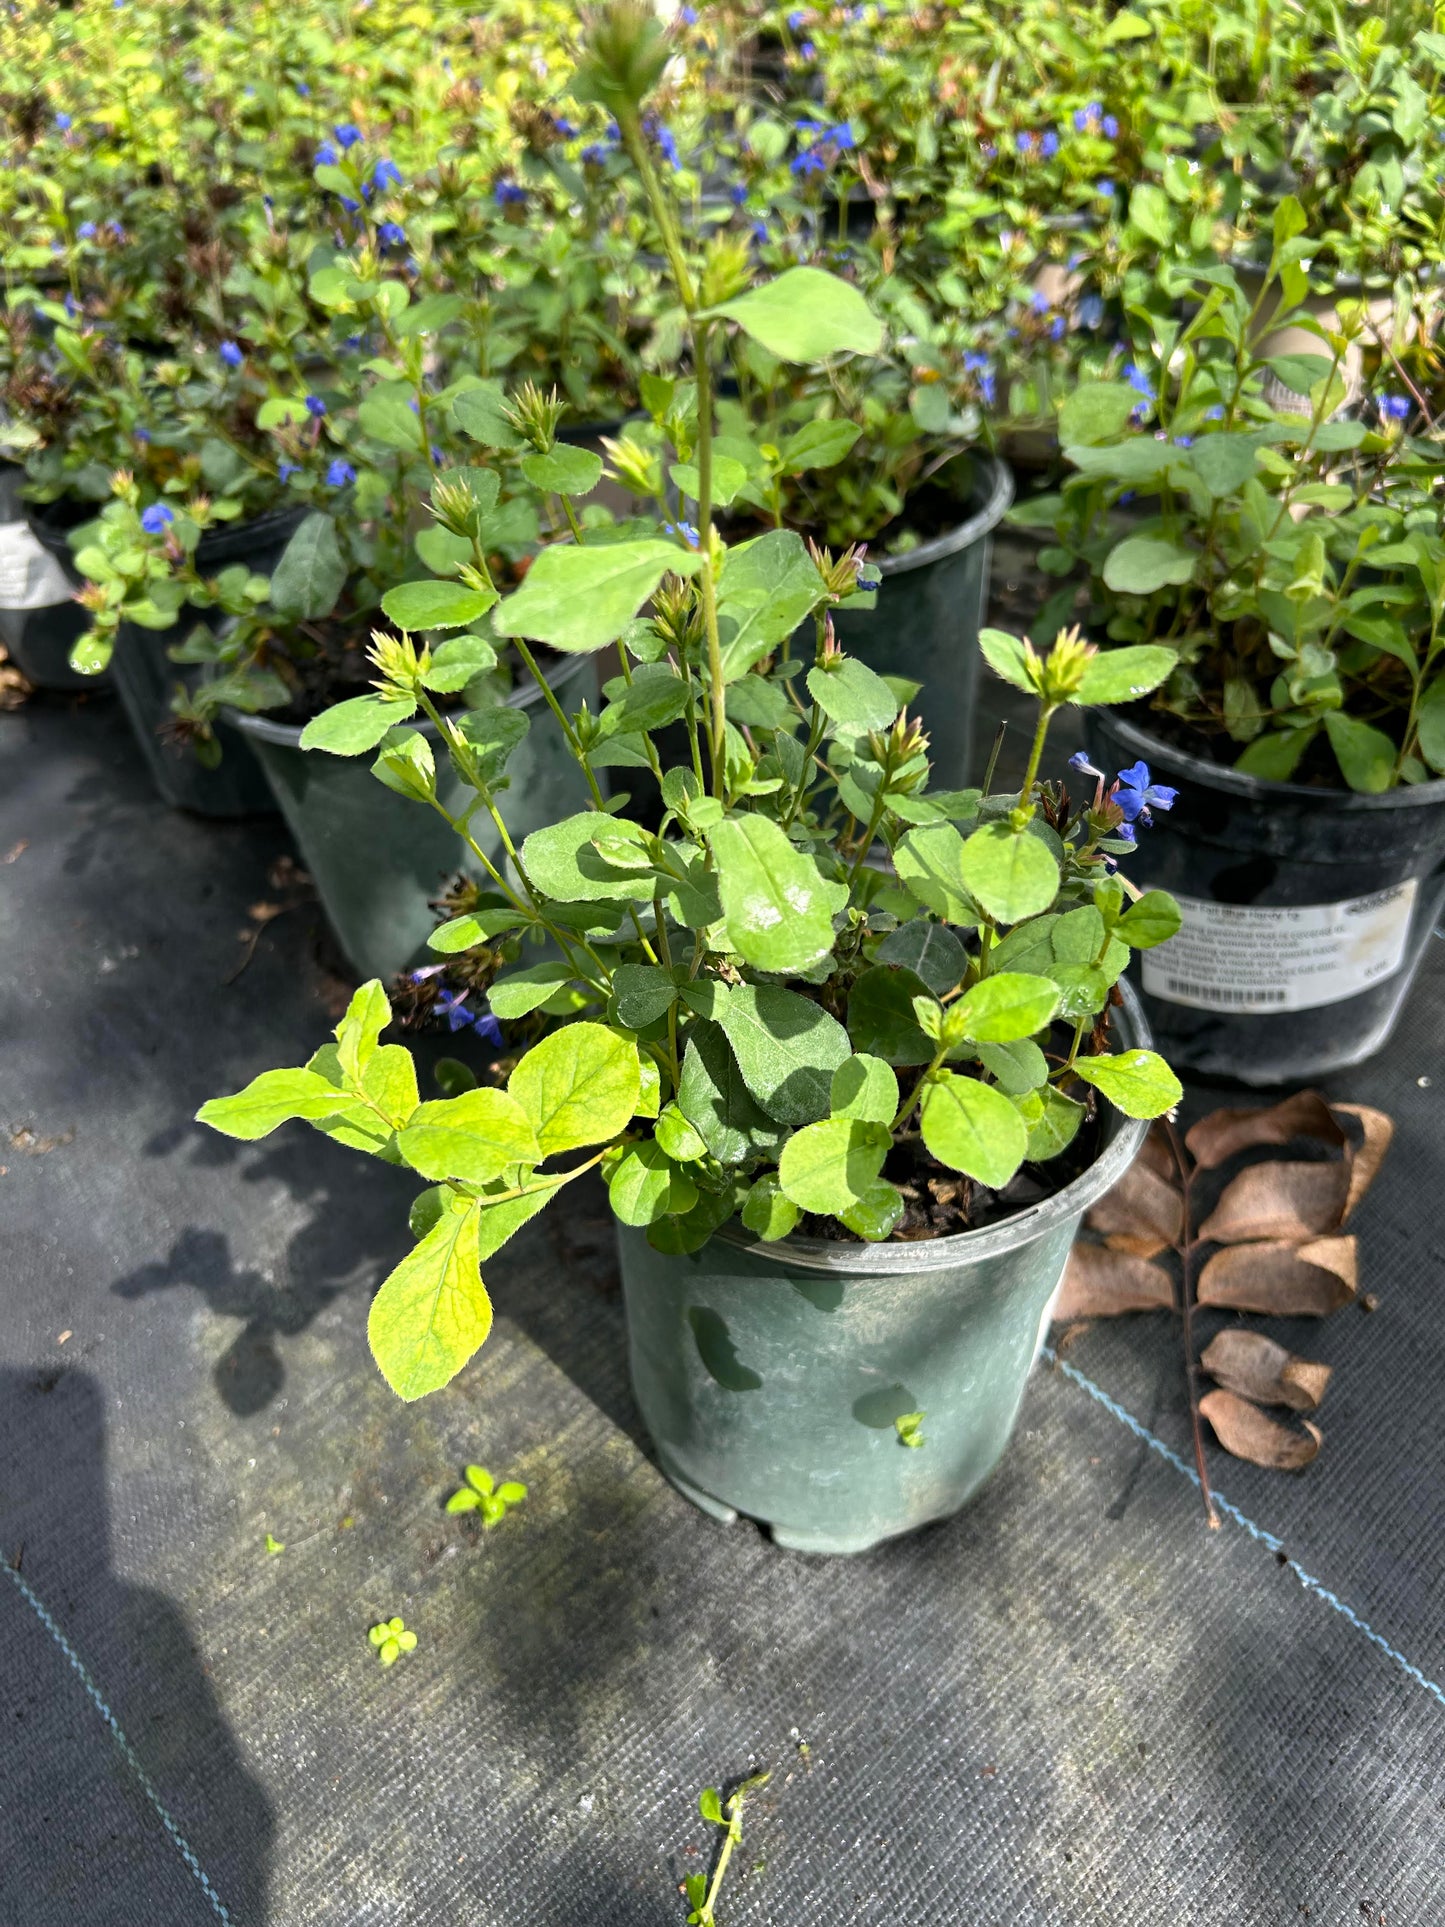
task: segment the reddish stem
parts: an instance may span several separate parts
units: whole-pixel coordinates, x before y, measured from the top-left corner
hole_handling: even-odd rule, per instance
[[[1192,1320],[1194,1301],[1193,1265],[1196,1247],[1192,1229],[1191,1200],[1191,1177],[1183,1145],[1172,1121],[1166,1117],[1163,1122],[1180,1179],[1182,1199],[1182,1234],[1179,1249],[1181,1261],[1181,1309],[1186,1378],[1189,1401],[1195,1462],[1209,1528],[1218,1531],[1221,1522],[1215,1507],[1204,1452]]]

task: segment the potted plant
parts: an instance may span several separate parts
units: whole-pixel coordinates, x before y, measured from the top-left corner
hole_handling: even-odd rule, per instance
[[[1256,1084],[1295,1081],[1364,1059],[1389,1035],[1445,892],[1445,559],[1436,488],[1438,443],[1408,428],[1416,403],[1403,387],[1342,416],[1356,315],[1330,330],[1298,305],[1309,287],[1302,259],[1313,253],[1297,203],[1281,202],[1266,287],[1253,305],[1227,266],[1197,276],[1200,304],[1189,321],[1152,322],[1152,336],[1137,340],[1130,381],[1083,385],[1064,407],[1060,425],[1072,471],[1060,494],[1028,504],[1028,518],[1054,531],[1045,567],[1085,575],[1088,629],[1100,640],[1168,647],[1177,666],[1150,701],[1090,718],[1096,761],[1143,762],[1184,799],[1141,856],[1145,876],[1179,894],[1185,925],[1166,962],[1146,965],[1143,987],[1152,1024],[1180,1062]],[[1288,324],[1310,331],[1318,354],[1274,354],[1254,337],[1255,309],[1277,292]],[[1265,390],[1272,377],[1304,399],[1306,414],[1277,411]],[[1045,614],[1050,623],[1077,604],[1072,583]],[[1135,818],[1149,810],[1148,783],[1136,787]]]
[[[410,1218],[416,1246],[383,1283],[369,1314],[371,1349],[393,1389],[415,1399],[447,1382],[485,1339],[493,1315],[480,1266],[566,1185],[599,1170],[618,1220],[635,1390],[668,1476],[708,1510],[765,1518],[783,1543],[819,1551],[854,1551],[962,1505],[1003,1451],[1075,1226],[1181,1092],[1117,981],[1132,951],[1167,941],[1178,914],[1162,892],[1138,895],[1115,872],[1127,806],[1101,781],[1076,805],[1039,775],[1057,709],[1149,687],[1171,658],[1155,646],[1104,656],[1069,634],[1045,657],[1003,633],[987,637],[988,660],[1039,701],[1039,721],[1021,784],[998,795],[929,790],[926,737],[885,682],[837,644],[831,613],[856,590],[856,556],[812,553],[787,529],[726,547],[712,519],[711,334],[731,324],[798,358],[844,352],[862,336],[867,309],[848,284],[800,269],[748,290],[697,283],[677,264],[697,370],[698,524],[667,539],[628,531],[544,549],[519,589],[491,604],[494,637],[584,656],[622,638],[622,670],[599,717],[573,719],[572,748],[586,770],[594,744],[625,740],[654,768],[668,811],[656,832],[594,807],[514,838],[502,779],[516,735],[497,708],[458,722],[438,706],[453,664],[404,633],[374,642],[375,688],[318,718],[312,739],[339,754],[379,751],[384,779],[445,813],[432,745],[411,719],[426,716],[471,795],[455,828],[488,818],[506,858],[474,852],[492,887],[432,939],[441,956],[486,951],[491,1021],[518,1029],[490,1081],[421,1103],[410,1053],[379,1041],[392,1013],[380,983],[363,985],[336,1034],[302,1069],[265,1071],[242,1092],[204,1105],[201,1120],[245,1140],[295,1117],[426,1180]],[[670,47],[649,6],[618,0],[594,21],[579,82],[609,106],[652,194],[640,111]],[[654,735],[674,719],[684,724],[686,759],[662,768]],[[786,649],[803,614],[814,624],[811,664]],[[561,482],[581,453],[552,451],[546,473]],[[462,582],[488,593],[480,552]]]

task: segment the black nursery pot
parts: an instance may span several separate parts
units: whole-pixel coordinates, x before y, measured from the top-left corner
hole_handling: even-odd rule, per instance
[[[44,690],[71,691],[94,686],[98,679],[81,675],[69,667],[69,651],[88,625],[87,613],[66,594],[60,601],[32,606],[12,606],[0,602],[0,638],[9,656],[30,683]],[[21,465],[0,460],[0,539],[33,540],[21,525],[26,522],[27,506],[21,494],[27,477]],[[0,569],[0,594],[10,587],[9,574],[14,571],[14,587],[22,591],[18,600],[27,601],[32,588],[23,558],[12,552]]]
[[[1177,938],[1142,955],[1142,999],[1159,1048],[1176,1066],[1262,1088],[1305,1081],[1366,1060],[1385,1044],[1399,1016],[1445,898],[1445,779],[1371,795],[1259,779],[1179,751],[1118,711],[1088,710],[1085,729],[1090,758],[1109,774],[1144,759],[1154,780],[1180,792],[1169,813],[1156,812],[1126,867],[1132,882],[1173,892],[1185,918]]]
[[[224,721],[215,726],[222,753],[218,767],[206,769],[188,746],[167,743],[162,732],[170,717],[170,698],[177,681],[192,685],[201,675],[199,666],[171,663],[166,650],[198,622],[215,623],[215,613],[188,612],[170,630],[150,630],[128,623],[121,625],[111,665],[111,677],[160,795],[170,806],[213,818],[228,818],[275,811],[275,802],[263,772],[247,740]],[[272,572],[307,511],[298,507],[275,510],[246,523],[227,525],[204,534],[196,551],[197,565],[207,573],[241,562],[260,575]],[[31,525],[38,538],[79,583],[71,562],[70,532],[95,516],[91,504],[55,504],[53,510],[31,511]]]

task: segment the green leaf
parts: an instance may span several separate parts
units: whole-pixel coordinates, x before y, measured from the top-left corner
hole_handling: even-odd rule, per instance
[[[786,440],[781,449],[781,465],[783,472],[796,475],[806,471],[833,467],[850,453],[863,431],[856,422],[837,419],[816,419],[806,423]]]
[[[486,708],[466,711],[452,720],[472,751],[478,777],[486,784],[495,784],[501,776],[511,755],[529,733],[530,723],[525,711],[511,704],[497,704]],[[437,653],[439,657],[465,641],[458,637],[456,644],[447,644]]]
[[[1130,222],[1151,240],[1166,248],[1173,243],[1174,219],[1170,201],[1162,188],[1150,182],[1144,182],[1134,187],[1130,193],[1128,213]]]
[[[702,565],[702,557],[660,538],[581,547],[558,543],[546,549],[535,559],[521,588],[500,604],[493,618],[497,633],[545,642],[567,653],[587,653],[613,642],[668,573],[691,575]]]
[[[980,922],[980,909],[964,885],[963,868],[964,840],[950,823],[922,825],[909,831],[894,850],[895,871],[908,890],[920,903],[950,924],[971,927]]]
[[[537,1187],[521,1197],[494,1204],[480,1200],[483,1206],[478,1235],[478,1262],[484,1262],[499,1249],[524,1225],[550,1203],[557,1190],[556,1186],[547,1184],[545,1177],[534,1177],[531,1183]]]
[[[1236,761],[1235,767],[1241,771],[1267,781],[1289,782],[1306,750],[1318,733],[1318,726],[1312,725],[1304,728],[1269,732],[1258,737],[1248,745]]]
[[[798,1206],[782,1193],[775,1174],[767,1174],[755,1183],[743,1203],[740,1214],[743,1225],[763,1242],[774,1242],[785,1237],[795,1228],[800,1214]]]
[[[386,1278],[372,1303],[368,1319],[368,1339],[374,1359],[393,1391],[404,1400],[412,1401],[447,1384],[483,1343],[492,1325],[492,1306],[480,1274],[478,1252],[479,1206],[472,1200],[460,1208],[449,1209],[420,1243]]]
[[[488,908],[453,919],[434,930],[428,940],[429,948],[442,954],[454,954],[487,942],[499,935],[527,924],[529,919],[525,913],[507,908]]]
[[[684,1216],[663,1218],[648,1229],[648,1240],[657,1250],[676,1255],[683,1255],[699,1249],[706,1244],[718,1227],[732,1217],[734,1206],[733,1186],[729,1184],[722,1193],[700,1192],[697,1203]],[[746,1385],[731,1384],[727,1389],[753,1389],[762,1382],[744,1366],[733,1368],[748,1375]]]
[[[896,1187],[885,1179],[879,1179],[840,1214],[842,1222],[859,1237],[871,1242],[879,1242],[888,1238],[903,1213],[904,1201]]]
[[[801,537],[791,530],[774,530],[727,550],[718,587],[718,615],[725,681],[734,682],[793,633],[824,597],[825,585]]]
[[[1151,889],[1138,899],[1114,927],[1114,933],[1121,941],[1136,949],[1152,948],[1167,941],[1178,932],[1182,920],[1178,905],[1167,892]]]
[[[609,1198],[614,1214],[624,1225],[647,1226],[668,1215],[686,1215],[698,1201],[697,1185],[685,1171],[672,1162],[657,1142],[646,1140],[628,1147],[613,1169],[608,1181]]]
[[[1266,365],[1286,388],[1299,395],[1308,396],[1313,389],[1330,375],[1332,364],[1328,358],[1311,354],[1278,354],[1267,358]]]
[[[670,972],[658,966],[643,964],[626,964],[618,967],[613,974],[612,986],[614,1019],[625,1028],[642,1031],[662,1016],[677,1001],[678,987]]]
[[[244,1090],[232,1096],[208,1100],[196,1114],[197,1120],[233,1138],[252,1141],[268,1135],[282,1123],[296,1117],[313,1123],[336,1115],[365,1121],[372,1115],[358,1099],[348,1096],[310,1068],[306,1069],[276,1069],[259,1074]]]
[[[299,737],[302,750],[317,749],[344,756],[360,754],[376,747],[391,728],[406,721],[416,712],[416,702],[410,699],[390,701],[378,694],[352,698],[335,705],[307,723]]]
[[[383,382],[362,398],[357,410],[357,419],[362,432],[385,446],[411,453],[418,453],[423,448],[423,433],[419,417],[412,404],[414,398],[409,384],[402,382]]]
[[[422,1176],[435,1181],[451,1178],[474,1184],[488,1184],[515,1164],[535,1165],[543,1154],[528,1114],[513,1097],[492,1087],[478,1087],[454,1097],[419,1105],[398,1138],[398,1147],[407,1163]]]
[[[831,1110],[833,1117],[849,1117],[891,1126],[899,1105],[898,1081],[893,1071],[884,1060],[862,1053],[849,1056],[833,1073],[830,1095]]]
[[[1027,671],[1025,646],[1021,639],[1001,630],[987,628],[980,630],[979,641],[981,650],[990,667],[1005,680],[1032,695],[1036,693],[1034,684]]]
[[[1133,387],[1123,383],[1084,381],[1065,400],[1059,415],[1059,440],[1062,445],[1096,445],[1110,442],[1125,430],[1141,398]]]
[[[1056,984],[1043,976],[1006,972],[982,979],[949,1011],[950,1035],[954,1024],[962,1025],[962,1035],[971,1040],[990,1043],[1006,1043],[1032,1036],[1052,1020],[1060,1000]]]
[[[628,819],[612,817],[603,812],[585,811],[533,832],[524,841],[520,855],[527,875],[540,893],[561,903],[651,901],[655,882],[650,872],[625,871],[608,864],[591,841],[600,830],[641,845],[646,833]]]
[[[1042,1162],[1059,1154],[1071,1144],[1085,1116],[1085,1107],[1050,1086],[1040,1092],[1043,1104],[1042,1112],[1028,1127],[1027,1159],[1031,1162]]]
[[[1225,498],[1241,489],[1255,473],[1257,451],[1263,445],[1260,436],[1245,432],[1218,432],[1198,436],[1189,455],[1190,465],[1200,477],[1209,493],[1217,499]]]
[[[1420,703],[1418,713],[1418,740],[1420,753],[1426,762],[1438,773],[1445,774],[1445,675],[1439,675],[1430,686]]]
[[[505,1021],[513,1021],[540,1007],[560,988],[574,979],[576,972],[568,962],[558,959],[546,961],[511,973],[494,981],[488,994],[488,1001],[493,1014]]]
[[[848,728],[873,731],[887,729],[898,713],[901,704],[885,680],[855,657],[838,656],[831,659],[830,667],[816,666],[807,672],[807,687],[816,705],[830,721]]]
[[[812,857],[796,849],[776,822],[757,813],[726,817],[707,833],[716,865],[717,882],[730,946],[756,969],[784,974],[807,969],[831,953],[835,937],[832,919],[848,903],[847,885],[825,881]]]
[[[1112,549],[1104,563],[1103,578],[1106,585],[1117,593],[1148,595],[1167,585],[1182,585],[1192,578],[1197,558],[1194,551],[1171,539],[1148,535],[1134,535],[1125,538]]]
[[[290,539],[270,579],[269,605],[285,621],[314,620],[329,616],[346,581],[346,564],[339,547],[334,520],[328,515],[315,513],[307,516]]]
[[[698,1132],[688,1121],[676,1102],[671,1102],[662,1109],[655,1123],[655,1140],[661,1149],[676,1162],[687,1163],[700,1161],[708,1155],[707,1146]]]
[[[359,1082],[376,1049],[380,1034],[391,1021],[391,1008],[384,988],[379,980],[369,980],[355,992],[345,1014],[335,1030],[340,1068],[349,1079]]]
[[[389,589],[382,598],[382,611],[401,629],[411,633],[464,627],[485,613],[497,600],[494,591],[473,589],[451,581],[416,581]]]
[[[855,287],[818,268],[796,267],[705,313],[731,319],[771,354],[784,361],[809,364],[836,353],[878,354],[883,344],[884,326]]]
[[[1017,1096],[1036,1090],[1046,1082],[1048,1074],[1047,1060],[1037,1043],[1025,1038],[1006,1043],[977,1043],[973,1053],[1006,1094]]]
[[[585,496],[595,488],[602,475],[604,463],[594,452],[559,442],[545,453],[535,452],[521,459],[520,467],[525,478],[540,490],[573,497]]]
[[[513,451],[524,445],[518,433],[506,417],[507,395],[503,383],[486,379],[456,395],[451,405],[452,418],[458,427],[473,440],[484,446],[503,451]]]
[[[1140,1119],[1151,1119],[1172,1110],[1182,1099],[1182,1086],[1164,1060],[1153,1051],[1132,1050],[1121,1053],[1080,1057],[1073,1067],[1075,1076],[1098,1089],[1125,1115]]]
[[[463,690],[474,677],[496,668],[497,654],[493,645],[480,635],[464,634],[441,643],[432,653],[430,664],[423,678],[427,688],[438,693],[453,693]]]
[[[1390,789],[1395,779],[1397,749],[1391,738],[1382,731],[1339,710],[1332,710],[1325,713],[1324,726],[1345,781],[1356,793],[1375,794]]]
[[[634,672],[632,682],[617,690],[615,683],[608,687],[616,693],[601,717],[600,735],[604,741],[616,735],[657,729],[682,716],[689,703],[689,685],[670,663],[640,664]]]
[[[1060,882],[1059,866],[1043,841],[1032,833],[1012,831],[1006,823],[990,823],[976,831],[963,844],[960,860],[963,884],[987,913],[999,922],[1013,924],[1047,910],[1057,895]]]
[[[742,462],[714,452],[712,468],[712,487],[711,500],[714,508],[729,506],[747,482],[749,471]],[[673,463],[669,469],[670,479],[683,495],[695,502],[700,499],[701,479],[699,469],[693,463]]]
[[[889,933],[873,952],[876,963],[899,965],[911,970],[937,995],[942,996],[960,982],[967,968],[967,955],[962,944],[947,925],[918,916]]]
[[[719,1796],[715,1788],[709,1787],[703,1790],[699,1796],[698,1806],[702,1819],[721,1827],[724,1823]]]
[[[1121,704],[1133,701],[1162,684],[1177,666],[1178,658],[1173,650],[1158,645],[1140,645],[1108,650],[1090,659],[1086,666],[1079,691],[1071,700],[1080,705]]]
[[[804,1124],[829,1115],[833,1073],[852,1051],[844,1027],[812,1000],[779,986],[743,984],[719,1000],[714,1014],[728,1039],[750,1093],[769,1115],[784,1123]]]
[[[681,1079],[677,1094],[677,1106],[702,1138],[710,1154],[724,1165],[739,1165],[759,1157],[775,1156],[782,1143],[782,1131],[753,1100],[729,1043],[718,1024],[700,1020],[689,1025]]]
[[[804,1210],[837,1216],[862,1199],[879,1175],[892,1142],[887,1124],[853,1117],[831,1117],[795,1132],[783,1147],[778,1169],[778,1181],[785,1195]]]
[[[1058,1015],[1066,1021],[1076,1022],[1097,1014],[1107,1001],[1111,981],[1102,969],[1092,965],[1060,963],[1054,966],[1051,974],[1060,994]]]
[[[1004,1094],[974,1078],[943,1070],[924,1089],[920,1110],[922,1137],[929,1151],[943,1163],[997,1190],[1011,1179],[1027,1152],[1027,1129],[1018,1111]]]
[[[527,1052],[512,1071],[507,1088],[531,1120],[543,1155],[604,1142],[623,1130],[636,1111],[641,1080],[636,1047],[600,1024],[576,1021],[551,1034]]]
[[[925,983],[910,970],[879,964],[862,972],[853,984],[849,997],[847,1021],[853,1044],[857,1052],[874,1055],[895,1066],[925,1064],[932,1058],[934,1046],[917,1022],[913,1000],[929,995]]]

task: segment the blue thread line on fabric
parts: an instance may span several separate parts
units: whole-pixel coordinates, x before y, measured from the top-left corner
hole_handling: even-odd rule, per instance
[[[1213,1490],[1214,1507],[1244,1529],[1253,1539],[1281,1557],[1306,1591],[1311,1592],[1342,1616],[1445,1709],[1445,1691],[1388,1642],[1348,1605],[1285,1553],[1283,1542]],[[1199,1489],[1203,1490],[1197,1472],[1100,1387],[1061,1358],[1052,1347],[1043,1346],[1040,1355],[1098,1403],[1135,1436]]]
[[[29,1606],[60,1648],[104,1722],[157,1816],[224,1927],[235,1927],[232,1918],[201,1865],[195,1853],[166,1808],[130,1742],[74,1647],[29,1584],[8,1562],[0,1561],[0,1568],[11,1578]]]

